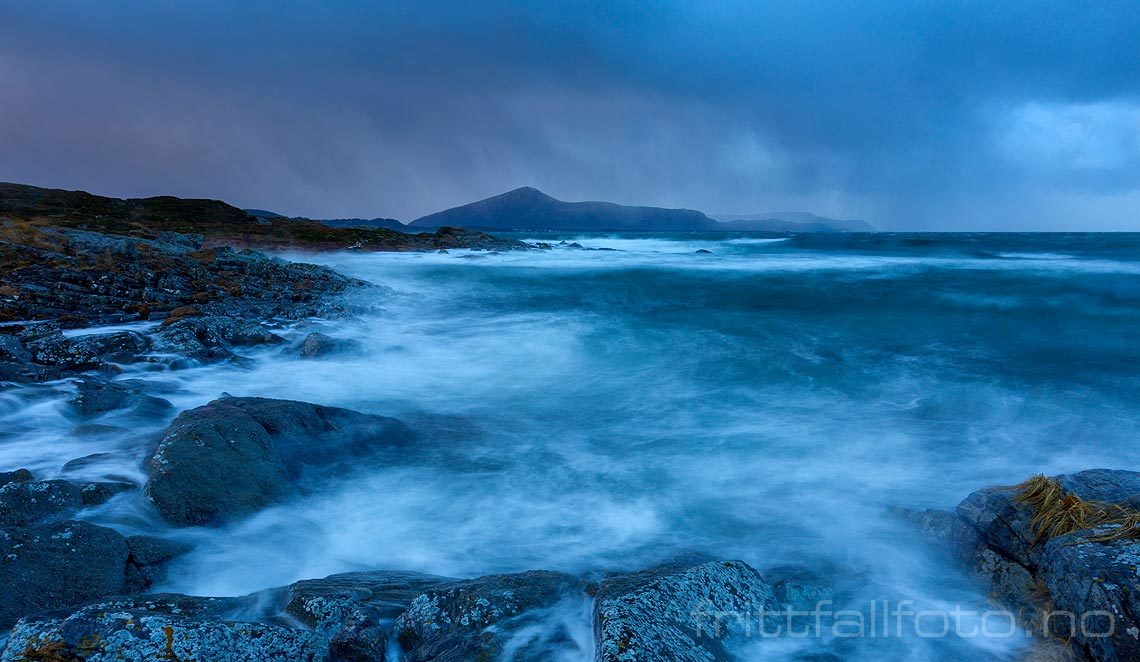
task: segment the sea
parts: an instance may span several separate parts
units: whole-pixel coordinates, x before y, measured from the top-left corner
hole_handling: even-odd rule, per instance
[[[325,265],[381,286],[354,296],[371,311],[350,320],[316,320],[280,332],[295,341],[311,330],[358,340],[364,352],[313,361],[274,349],[239,351],[254,361],[157,372],[129,366],[119,378],[152,379],[176,408],[158,420],[113,412],[93,421],[76,421],[64,403],[74,385],[0,391],[0,469],[29,468],[41,478],[57,477],[69,459],[106,452],[84,472],[145,480],[145,456],[174,414],[227,394],[302,400],[402,418],[418,433],[405,461],[367,466],[327,486],[223,528],[169,529],[136,491],[83,516],[126,533],[159,532],[194,544],[158,589],[202,595],[239,595],[340,572],[395,568],[459,577],[547,568],[586,575],[643,568],[687,553],[742,560],[763,572],[797,565],[833,588],[828,608],[865,629],[806,628],[806,635],[744,641],[733,649],[741,659],[1018,660],[1031,656],[1033,641],[992,614],[988,597],[898,515],[898,508],[951,510],[974,489],[1018,483],[1028,477],[1101,467],[1140,470],[1140,234],[877,233],[873,234],[625,234],[533,233],[514,236],[553,247],[525,252],[363,253],[288,254],[282,257]],[[551,659],[592,659],[589,603],[552,612],[549,622],[573,644],[551,653]],[[893,618],[883,632],[884,607],[928,615]]]

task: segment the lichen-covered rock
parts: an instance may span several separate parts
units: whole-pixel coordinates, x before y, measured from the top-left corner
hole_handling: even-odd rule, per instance
[[[755,631],[764,612],[775,609],[778,603],[773,589],[755,569],[740,561],[715,561],[694,564],[690,561],[682,561],[632,574],[613,577],[602,581],[595,597],[596,660],[607,662],[639,662],[645,660],[669,660],[679,662],[704,662],[730,660],[731,656],[723,643],[730,637],[742,638]]]
[[[81,509],[84,505],[81,488],[67,481],[61,480],[23,481],[11,482],[0,488],[0,526],[22,526],[46,519],[67,516]]]
[[[179,660],[201,662],[260,662],[273,660],[283,662],[322,662],[328,659],[327,642],[322,635],[307,630],[233,619],[248,608],[248,598],[202,598],[161,594],[109,600],[89,605],[70,613],[40,614],[23,619],[13,629],[0,660],[7,662],[34,659],[28,652],[46,651],[56,656],[37,659],[81,659],[87,662],[149,662],[153,660]]]
[[[567,574],[545,571],[530,571],[522,573],[489,576],[445,584],[429,590],[415,598],[407,610],[396,619],[391,631],[404,653],[402,660],[413,662],[432,660],[438,662],[453,662],[497,659],[514,632],[530,624],[529,616],[551,608],[565,600],[581,596],[585,587],[581,580]]]
[[[331,355],[355,353],[360,351],[361,347],[360,343],[354,340],[335,338],[319,332],[314,332],[307,335],[301,344],[297,354],[302,358],[313,359],[326,357]]]
[[[150,461],[146,494],[166,520],[180,526],[214,524],[238,519],[295,494],[303,484],[317,480],[333,468],[342,473],[360,459],[406,444],[413,436],[407,427],[394,419],[295,401],[227,397],[178,415],[159,444]]]
[[[1105,542],[1090,542],[1080,532],[1052,539],[1046,544],[1039,574],[1050,596],[1052,616],[1047,624],[1051,635],[1069,641],[1071,646],[1089,660],[1121,662],[1140,659],[1140,552],[1140,540],[1117,540]],[[1068,618],[1067,614],[1074,614],[1075,623]]]
[[[330,659],[340,662],[381,662],[387,658],[388,633],[395,618],[408,608],[412,600],[427,590],[457,580],[448,578],[417,573],[392,571],[370,571],[334,575],[321,579],[299,581],[288,588],[285,610],[291,616],[328,637],[330,641]]]
[[[19,618],[29,613],[72,606],[96,599],[121,593],[124,589],[128,547],[125,539],[117,531],[83,522],[70,521],[32,526],[0,528],[0,630],[8,628]]]

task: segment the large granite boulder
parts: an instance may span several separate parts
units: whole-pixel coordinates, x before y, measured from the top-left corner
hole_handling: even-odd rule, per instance
[[[84,522],[68,521],[33,526],[0,528],[0,630],[7,629],[19,618],[29,613],[72,606],[123,592],[129,551],[126,540],[116,531]]]
[[[406,662],[454,662],[498,659],[516,634],[543,617],[544,613],[565,600],[580,600],[586,585],[577,578],[561,573],[545,571],[531,571],[515,574],[493,575],[441,585],[430,589],[415,598],[392,626],[392,635],[399,644]],[[547,660],[552,645],[573,646],[573,641],[528,641],[513,650],[512,660]]]
[[[1039,634],[1067,641],[1073,654],[1080,659],[1107,660],[1140,659],[1140,604],[1135,591],[1140,575],[1140,472],[1095,469],[1034,481],[1038,489],[1052,490],[1048,502],[1031,497],[1029,485],[989,488],[974,492],[961,502],[954,513],[930,511],[904,513],[928,539],[950,552],[950,557],[981,583],[983,590],[1021,619],[1023,624]],[[1043,518],[1042,507],[1053,509]]]
[[[740,640],[755,632],[764,614],[780,608],[773,588],[755,569],[740,561],[708,561],[681,560],[632,574],[611,577],[602,581],[595,596],[594,621],[597,646],[596,659],[602,662],[630,662],[659,659],[680,662],[726,661],[732,659],[725,642],[734,638]]]
[[[215,524],[238,519],[283,500],[334,472],[349,471],[355,462],[407,444],[413,435],[405,425],[394,419],[296,401],[227,397],[185,412],[173,422],[150,459],[146,494],[166,521],[179,526]]]
[[[6,662],[29,660],[84,660],[88,662],[148,662],[152,660],[182,660],[229,662],[262,662],[268,660],[310,662],[322,662],[328,659],[327,640],[318,633],[298,628],[241,620],[251,607],[249,598],[208,598],[158,594],[108,600],[87,605],[75,611],[39,614],[22,619],[12,631],[0,660]]]

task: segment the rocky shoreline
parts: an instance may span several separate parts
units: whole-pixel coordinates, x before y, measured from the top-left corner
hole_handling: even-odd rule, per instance
[[[204,597],[159,593],[170,564],[193,550],[169,530],[225,526],[354,474],[359,465],[398,462],[417,446],[417,429],[393,418],[299,401],[226,397],[177,413],[156,380],[117,378],[127,366],[144,366],[159,372],[221,362],[244,365],[246,349],[273,347],[305,360],[360,350],[354,342],[315,332],[291,342],[284,330],[311,317],[342,318],[366,310],[359,293],[378,287],[319,266],[293,263],[261,253],[259,249],[430,250],[461,248],[492,251],[544,248],[457,229],[410,236],[383,230],[312,227],[307,221],[254,218],[223,203],[165,198],[119,201],[78,193],[2,185],[0,189],[0,392],[49,387],[65,379],[74,390],[67,405],[78,422],[120,411],[168,425],[147,451],[141,481],[117,474],[82,480],[41,479],[21,467],[0,467],[0,632],[7,631],[0,660],[490,660],[540,660],[592,654],[597,660],[727,660],[787,611],[806,613],[823,601],[843,601],[836,588],[808,567],[754,568],[741,561],[694,555],[647,568],[573,575],[546,569],[459,579],[382,568],[307,580],[241,597]],[[1097,469],[974,492],[953,511],[897,511],[975,585],[1061,659],[1126,660],[1140,658],[1140,601],[1135,594],[1140,554],[1140,473]],[[127,535],[85,520],[91,510],[114,500],[130,501],[170,527],[165,533]],[[584,637],[551,614],[583,614],[593,631]],[[77,467],[99,458],[80,457],[64,466]]]

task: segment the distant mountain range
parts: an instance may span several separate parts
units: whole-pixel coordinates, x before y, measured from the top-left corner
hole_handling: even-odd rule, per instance
[[[622,205],[600,201],[567,202],[556,199],[532,187],[523,187],[502,194],[421,217],[406,225],[393,218],[318,220],[331,227],[368,227],[410,231],[423,231],[441,227],[461,227],[469,229],[508,231],[702,232],[741,231],[794,232],[875,232],[875,228],[864,221],[829,219],[805,212],[780,212],[738,216],[724,216],[714,219],[697,210]],[[248,209],[249,214],[264,218],[277,218],[281,215],[263,210]]]

